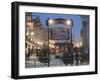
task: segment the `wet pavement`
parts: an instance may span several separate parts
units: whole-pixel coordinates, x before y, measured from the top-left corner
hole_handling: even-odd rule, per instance
[[[37,68],[44,67],[48,67],[48,63],[40,63],[42,62],[38,61],[38,58],[36,56],[32,55],[32,57],[31,55],[27,61],[26,60],[25,67],[28,68]],[[55,55],[50,55],[50,66],[49,67],[63,66],[65,66],[65,65],[61,58],[55,58]],[[74,62],[73,65],[76,65],[76,62],[74,58]],[[71,64],[67,64],[67,66],[71,66]],[[86,65],[86,63],[85,63],[81,65]],[[79,64],[80,66],[80,63]]]

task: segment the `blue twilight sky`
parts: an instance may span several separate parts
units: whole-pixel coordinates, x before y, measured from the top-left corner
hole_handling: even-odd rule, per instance
[[[63,14],[49,13],[38,13],[34,12],[36,13],[32,12],[32,17],[33,19],[38,16],[39,16],[41,22],[46,28],[46,20],[49,18],[61,18],[68,19],[72,19],[73,23],[72,32],[74,37],[74,41],[78,41],[80,38],[80,32],[82,28],[82,20],[80,16],[79,15],[67,14]],[[63,27],[66,25],[61,25],[57,26],[59,25],[54,25],[52,26],[58,27],[60,26]]]

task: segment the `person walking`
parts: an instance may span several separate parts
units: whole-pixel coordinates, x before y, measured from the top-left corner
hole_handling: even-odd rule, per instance
[[[78,48],[76,51],[75,58],[77,67],[79,65],[80,57],[80,53]]]
[[[70,56],[71,60],[70,63],[71,61],[71,66],[73,66],[74,60],[73,50],[71,50],[71,55]]]

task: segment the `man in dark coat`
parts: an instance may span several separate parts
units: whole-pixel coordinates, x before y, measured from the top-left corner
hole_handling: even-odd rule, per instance
[[[80,56],[78,48],[75,55],[76,64],[78,67],[79,64]]]

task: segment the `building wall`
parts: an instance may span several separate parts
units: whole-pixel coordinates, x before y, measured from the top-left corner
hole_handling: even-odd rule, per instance
[[[82,29],[81,34],[82,46],[85,48],[89,48],[89,16],[81,16],[82,20]]]
[[[30,43],[34,43],[42,45],[45,43],[46,43],[48,37],[46,36],[48,35],[47,32],[46,28],[42,27],[43,25],[39,25],[41,26],[37,27],[35,21],[34,23],[35,19],[33,22],[32,17],[32,13],[27,13],[26,16],[26,33],[28,30],[29,33],[32,32],[35,34],[32,36],[30,36],[32,41],[30,42],[29,40]],[[37,22],[40,23],[41,24],[41,22]]]

